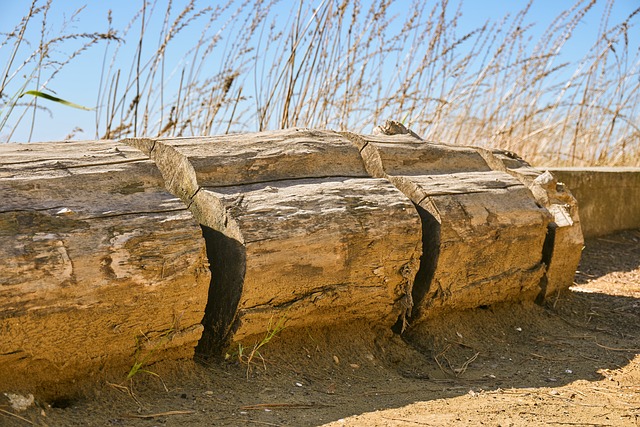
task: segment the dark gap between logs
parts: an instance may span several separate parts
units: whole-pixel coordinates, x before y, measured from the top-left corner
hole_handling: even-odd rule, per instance
[[[233,332],[237,309],[242,292],[246,268],[246,249],[242,243],[206,226],[202,225],[202,231],[206,244],[206,249],[211,275],[208,298],[202,323],[204,327],[203,334],[196,348],[196,358],[205,359],[221,355]]]

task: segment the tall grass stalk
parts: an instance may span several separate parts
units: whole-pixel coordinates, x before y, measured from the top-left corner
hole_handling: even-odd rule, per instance
[[[564,51],[595,8],[595,0],[577,0],[557,16],[540,36],[530,16],[535,0],[531,0],[517,13],[478,23],[477,27],[463,32],[460,24],[465,9],[459,2],[380,0],[365,3],[359,0],[277,1],[230,0],[202,5],[194,0],[142,2],[139,12],[121,29],[114,29],[109,15],[103,33],[67,34],[47,39],[47,13],[52,3],[34,0],[28,13],[5,38],[0,49],[13,49],[0,80],[0,135],[8,141],[29,110],[31,123],[36,125],[42,106],[35,100],[23,104],[15,95],[35,84],[34,90],[45,90],[55,75],[80,54],[102,41],[106,48],[97,88],[95,137],[203,135],[294,127],[308,127],[367,132],[387,118],[399,119],[427,140],[498,147],[515,151],[536,165],[640,165],[640,52],[638,48],[640,7],[616,23],[610,18],[616,0],[606,0],[593,46],[577,61],[565,59]],[[25,28],[39,21],[42,27],[40,42],[31,54],[25,47]],[[55,46],[57,52],[73,52],[54,62],[49,56]],[[172,60],[173,48],[185,51],[181,60]],[[27,71],[27,84],[20,85],[16,76]],[[77,38],[84,42],[74,50],[66,45]],[[123,39],[136,48],[133,52],[124,50]]]
[[[119,40],[115,32],[111,31],[106,32],[76,33],[70,32],[69,28],[77,23],[83,8],[73,11],[68,19],[64,21],[58,35],[51,37],[48,22],[48,15],[52,5],[52,0],[43,3],[37,0],[32,0],[28,12],[10,32],[1,34],[0,49],[11,49],[8,60],[0,77],[0,135],[6,140],[12,140],[13,133],[17,127],[25,118],[28,112],[31,112],[28,141],[32,139],[33,127],[37,125],[39,112],[50,112],[37,101],[43,96],[35,96],[26,101],[22,96],[29,93],[45,93],[52,80],[76,58],[100,42],[106,40]],[[32,45],[24,36],[31,25],[38,25],[38,18],[40,27],[38,43],[32,51]]]

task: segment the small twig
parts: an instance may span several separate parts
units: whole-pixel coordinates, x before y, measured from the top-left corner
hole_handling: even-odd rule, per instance
[[[271,426],[278,427],[285,426],[282,424],[278,424],[254,420],[246,419],[245,422],[258,424]]]
[[[111,383],[112,382],[107,382],[108,385],[127,394],[137,403],[140,408],[143,408],[144,406],[135,395],[130,387],[119,384]]]
[[[125,386],[122,385],[109,382],[107,382],[108,385],[119,390],[127,393],[129,392],[129,388]]]
[[[582,355],[581,353],[580,356],[580,357],[584,358],[584,359],[596,362],[600,362],[600,360],[595,358],[590,357]]]
[[[371,391],[362,393],[365,396],[384,396],[388,395],[409,394],[415,394],[427,391],[442,391],[442,387],[422,387],[417,389],[410,389],[390,391]],[[436,380],[431,380],[430,378],[429,382],[438,381]],[[450,380],[446,382],[452,382]]]
[[[261,404],[257,404],[243,406],[239,409],[248,410],[277,409],[279,408],[300,409],[309,409],[319,407],[334,407],[334,405],[317,404],[313,403],[309,404],[299,403],[265,403]]]
[[[13,413],[9,411],[3,410],[5,409],[0,409],[0,413],[7,415],[12,416],[28,423],[32,425],[34,425],[35,424],[31,421],[18,415]]]
[[[610,243],[617,244],[624,244],[624,242],[616,241],[604,238],[597,238],[597,240]]]
[[[526,389],[505,389],[499,388],[495,390],[489,390],[484,393],[489,394],[502,394],[521,395],[527,395],[532,393]]]
[[[126,414],[123,416],[130,418],[150,419],[153,418],[165,416],[195,414],[197,411],[189,410],[176,410],[172,411],[169,411],[151,414]]]
[[[640,352],[640,348],[618,348],[610,347],[603,345],[599,344],[598,342],[594,340],[595,344],[599,347],[603,348],[607,350],[613,351],[632,352]]]
[[[548,357],[535,353],[529,353],[533,356],[537,358],[551,361],[555,362],[559,362],[574,361],[577,359],[573,358],[554,358]]]
[[[613,426],[613,424],[606,424],[594,423],[574,422],[564,422],[554,421],[554,424],[565,425],[572,425],[585,426],[602,427],[609,426]]]
[[[480,353],[476,352],[473,356],[466,361],[465,362],[459,369],[455,369],[454,371],[456,374],[457,375],[455,376],[464,374],[468,368],[469,364],[476,360]]]
[[[443,355],[449,350],[450,346],[451,345],[447,345],[443,350],[434,357],[434,359],[437,364],[441,370],[445,375],[449,375],[449,374],[444,368],[441,363],[440,364],[439,357],[445,356]]]
[[[395,421],[400,421],[404,423],[410,423],[418,425],[431,426],[433,426],[433,424],[430,424],[412,420],[404,418],[400,418],[386,417],[382,416],[383,419]]]

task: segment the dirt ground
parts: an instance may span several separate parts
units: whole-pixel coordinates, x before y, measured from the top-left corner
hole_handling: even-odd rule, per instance
[[[326,330],[283,331],[259,350],[263,358],[256,356],[251,364],[240,361],[235,353],[226,360],[204,365],[184,362],[178,366],[156,365],[147,367],[127,381],[125,371],[100,383],[84,394],[52,402],[38,402],[25,411],[16,413],[5,396],[0,396],[0,426],[428,426],[470,425],[499,426],[640,426],[640,229],[587,241],[574,288],[543,307],[530,304],[506,304],[460,313],[418,326],[404,337],[365,325],[347,325]]]

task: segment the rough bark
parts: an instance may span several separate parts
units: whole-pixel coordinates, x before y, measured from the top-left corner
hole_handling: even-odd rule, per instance
[[[69,383],[91,378],[110,366],[131,367],[139,356],[149,363],[162,358],[190,358],[201,335],[209,274],[201,229],[183,203],[164,189],[164,183],[154,164],[138,151],[114,141],[97,142],[26,144],[0,144],[0,385],[0,389],[33,388],[53,394],[64,391]]]

